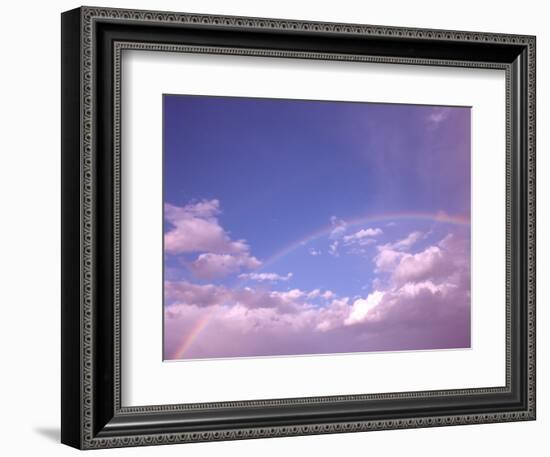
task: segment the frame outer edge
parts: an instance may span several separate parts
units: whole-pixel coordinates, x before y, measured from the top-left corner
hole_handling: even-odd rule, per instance
[[[61,273],[61,392],[61,442],[73,447],[81,448],[81,416],[84,406],[82,402],[81,387],[82,383],[81,372],[82,355],[81,350],[81,281],[80,277],[81,259],[81,195],[80,184],[81,162],[80,143],[81,101],[80,34],[81,18],[79,8],[62,14],[61,67],[62,88],[61,93],[61,175],[62,179],[61,192],[61,256],[62,260]]]
[[[81,393],[78,409],[80,416],[80,448],[94,448],[136,446],[190,442],[244,439],[253,438],[409,428],[524,420],[535,419],[535,328],[535,225],[535,39],[531,36],[374,26],[347,24],[321,23],[286,20],[145,11],[139,11],[105,8],[83,7],[79,11],[81,61],[79,70],[80,80],[81,164],[81,197],[82,237],[80,266],[82,285],[81,319],[78,324],[81,332],[79,370]],[[504,45],[523,45],[528,51],[527,90],[528,142],[528,191],[527,202],[528,210],[527,271],[528,349],[528,403],[525,410],[496,413],[459,415],[342,423],[318,424],[281,427],[261,427],[250,429],[232,429],[195,433],[177,433],[147,434],[104,438],[94,437],[93,424],[93,372],[92,368],[93,348],[93,279],[92,260],[94,232],[93,227],[94,202],[93,125],[92,119],[93,107],[93,23],[95,19],[119,21],[134,21],[145,25],[154,23],[193,24],[215,27],[223,26],[240,29],[288,30],[302,32],[332,32],[340,34],[356,34],[368,36],[398,37],[456,42],[472,42],[479,41]]]
[[[527,75],[527,93],[528,101],[527,112],[528,136],[527,143],[528,165],[528,210],[527,219],[528,241],[528,257],[527,261],[528,277],[528,358],[528,413],[530,419],[536,420],[536,37],[534,36],[528,40],[527,47],[528,70]]]

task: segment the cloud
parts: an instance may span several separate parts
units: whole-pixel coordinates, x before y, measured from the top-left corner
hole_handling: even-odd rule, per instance
[[[359,325],[379,332],[394,326],[408,331],[412,328],[431,326],[448,326],[453,335],[460,334],[469,341],[470,270],[469,265],[470,255],[468,238],[450,233],[435,245],[429,246],[415,254],[387,249],[381,250],[374,260],[378,268],[390,273],[385,286],[377,279],[374,290],[365,298],[355,299],[349,317],[345,320],[345,325]],[[452,319],[456,319],[454,331],[452,327]],[[462,324],[462,330],[457,329]]]
[[[454,235],[447,235],[438,244],[429,246],[416,254],[395,250],[396,246],[401,248],[405,245],[409,245],[412,239],[417,240],[420,232],[414,232],[405,239],[396,243],[379,246],[377,255],[373,259],[377,272],[391,273],[390,278],[394,284],[401,284],[411,281],[419,281],[430,278],[440,278],[459,268],[465,268],[466,259],[470,259],[468,249],[464,240],[460,240]]]
[[[340,219],[335,216],[331,216],[330,221],[331,221],[332,229],[329,235],[329,238],[333,240],[340,238],[343,236],[347,229],[347,224],[344,220]]]
[[[366,299],[361,298],[354,301],[352,308],[348,316],[344,322],[347,325],[351,325],[363,321],[372,309],[376,308],[380,303],[384,296],[384,292],[376,290],[372,293],[368,295]]]
[[[393,249],[387,245],[383,245],[378,247],[378,254],[374,258],[374,262],[376,266],[376,272],[388,272],[393,270],[401,258],[403,254],[400,252]]]
[[[188,267],[195,276],[202,279],[210,279],[222,277],[235,273],[244,268],[249,269],[255,269],[261,267],[261,262],[255,257],[251,256],[246,252],[235,254],[222,254],[206,253],[200,254],[196,260],[188,263]]]
[[[326,300],[330,300],[336,297],[335,293],[329,290],[325,290],[324,292],[319,289],[314,289],[306,294],[307,298],[311,299],[318,298],[322,298]]]
[[[377,247],[378,253],[374,258],[374,264],[375,262],[377,272],[384,272],[393,271],[398,263],[399,263],[404,256],[404,251],[413,246],[417,241],[423,237],[423,233],[416,231],[411,233],[405,238],[392,243],[387,243]]]
[[[165,314],[166,330],[166,357],[170,358],[185,336],[191,332],[195,322],[207,318],[208,324],[183,357],[197,358],[376,351],[470,347],[470,325],[469,238],[458,234],[450,234],[437,243],[413,254],[395,250],[394,267],[386,272],[388,276],[386,281],[374,281],[374,289],[362,297],[340,297],[331,291],[292,289],[285,291],[272,291],[257,287],[236,289],[215,285],[197,285],[186,282],[168,282],[165,287],[167,303]]]
[[[408,236],[395,242],[383,244],[384,245],[377,246],[378,254],[373,258],[376,268],[375,272],[385,272],[394,271],[398,264],[405,256],[405,251],[412,247],[412,246],[425,235],[422,232],[416,231],[410,233]]]
[[[320,290],[306,291],[296,288],[286,291],[271,291],[264,288],[232,288],[221,285],[211,284],[196,284],[186,281],[165,281],[165,300],[170,304],[167,308],[173,310],[183,306],[208,307],[232,307],[237,306],[248,309],[267,308],[273,308],[284,314],[286,313],[295,314],[297,310],[306,311],[315,306],[308,301],[313,298],[323,298],[328,301],[337,296],[331,291],[320,292]]]
[[[375,243],[374,237],[381,235],[384,232],[379,228],[363,228],[349,235],[345,235],[348,227],[345,221],[332,215],[331,220],[332,229],[329,234],[329,239],[331,242],[328,249],[328,253],[333,256],[338,257],[340,254],[340,247],[344,246],[348,247],[347,252],[358,254],[364,254],[365,250],[364,249],[367,245]],[[310,255],[318,255],[316,250],[314,254],[310,251]]]
[[[407,249],[411,247],[419,240],[423,237],[423,232],[416,231],[411,233],[405,238],[398,241],[394,243],[385,245],[391,249],[403,250]]]
[[[237,254],[246,252],[250,249],[244,240],[231,240],[228,233],[221,227],[216,217],[220,212],[218,200],[205,200],[181,207],[165,203],[165,218],[171,226],[170,230],[165,234],[164,241],[165,252],[172,254],[202,252],[208,252],[220,254]]]
[[[233,240],[220,224],[216,216],[220,213],[220,205],[218,200],[204,200],[181,207],[169,204],[165,204],[165,218],[171,227],[165,235],[164,244],[166,253],[174,255],[181,254],[200,253],[195,260],[183,262],[196,277],[203,279],[211,279],[237,273],[243,269],[255,269],[261,267],[261,262],[255,257],[250,254],[250,249],[245,240]]]
[[[364,243],[368,244],[374,241],[370,238],[383,234],[382,229],[378,228],[365,228],[367,229],[362,229],[352,234],[343,237],[344,242],[349,244],[352,243],[364,244]]]
[[[309,251],[308,251],[311,256],[318,256],[322,254],[321,250],[319,250],[314,248],[310,248]]]
[[[274,273],[244,273],[239,275],[239,278],[243,279],[256,281],[261,282],[268,282],[287,281],[292,278],[293,274],[289,272],[287,275],[281,275]]]
[[[392,275],[393,280],[397,283],[401,284],[413,281],[419,281],[430,278],[439,277],[445,275],[451,266],[448,261],[448,257],[445,256],[441,248],[437,246],[431,246],[423,251],[416,254],[403,254]]]
[[[328,252],[333,256],[338,257],[340,256],[338,248],[339,246],[339,241],[337,240],[335,241],[333,241],[329,246]]]
[[[326,290],[320,295],[327,300],[330,300],[335,298],[336,296],[337,295],[333,292],[329,290]]]
[[[181,304],[203,307],[224,304],[231,296],[231,291],[225,287],[212,284],[201,285],[192,283],[185,281],[165,281],[164,288],[165,299],[167,302],[176,301]]]
[[[433,126],[437,126],[441,123],[448,119],[451,112],[451,108],[440,107],[432,108],[429,113],[427,117],[427,121]]]

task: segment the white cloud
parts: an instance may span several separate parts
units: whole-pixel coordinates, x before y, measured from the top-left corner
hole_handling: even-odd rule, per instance
[[[292,278],[293,274],[290,272],[286,275],[280,275],[276,273],[256,273],[243,273],[239,275],[239,278],[261,282],[268,282],[287,281]]]
[[[172,302],[165,310],[166,358],[211,357],[229,357],[288,354],[327,353],[387,350],[403,350],[466,347],[470,344],[469,323],[469,288],[467,271],[459,268],[440,280],[412,281],[375,290],[365,297],[351,300],[347,297],[327,300],[326,306],[310,304],[311,297],[319,298],[321,293],[318,289],[310,291],[295,289],[285,292],[267,291],[259,289],[232,289],[221,286],[192,284],[179,282],[167,284],[166,291]],[[185,335],[189,335],[196,323],[205,319],[208,323],[183,355],[178,350]]]
[[[321,291],[321,289],[315,289],[307,293],[307,298],[313,299],[316,298],[322,298],[326,300],[330,300],[335,298],[336,294],[333,292],[329,290]]]
[[[432,108],[430,113],[427,117],[428,122],[434,126],[438,126],[441,123],[448,119],[451,111],[450,108],[440,107],[438,108]]]
[[[331,222],[332,227],[333,227],[329,235],[329,238],[334,240],[335,239],[341,238],[343,236],[347,229],[347,224],[344,220],[340,219],[335,216],[331,216],[330,220]]]
[[[310,248],[309,251],[308,251],[311,256],[318,256],[322,254],[321,250],[319,250],[314,248]]]
[[[320,295],[327,300],[330,300],[336,297],[336,294],[333,292],[329,290],[327,290]]]
[[[403,254],[399,262],[392,275],[395,282],[400,283],[404,283],[412,281],[419,281],[428,278],[445,274],[449,266],[446,262],[447,258],[440,247],[436,246],[431,246],[426,249],[416,254]]]
[[[365,228],[367,229],[362,229],[352,234],[344,236],[342,240],[343,244],[347,247],[347,252],[361,255],[366,254],[367,250],[366,249],[368,245],[376,243],[376,237],[384,233],[380,228]]]
[[[408,252],[395,250],[394,246],[401,247],[409,243],[410,239],[417,239],[419,232],[415,232],[415,236],[409,237],[396,243],[379,246],[377,255],[373,259],[378,273],[389,273],[389,282],[395,286],[400,286],[407,283],[441,279],[449,276],[452,272],[469,268],[469,257],[468,248],[463,240],[458,240],[454,235],[448,235],[435,245],[429,246],[419,252],[413,254]],[[377,285],[381,284],[378,280]]]
[[[333,256],[337,257],[340,255],[338,249],[339,245],[339,241],[337,240],[335,241],[333,241],[329,246],[328,252]]]
[[[255,319],[274,320],[274,325],[291,318],[296,321],[291,325],[310,331],[325,331],[362,324],[390,326],[390,322],[405,322],[409,319],[430,319],[430,313],[455,305],[466,306],[469,298],[469,264],[466,257],[468,245],[449,235],[436,246],[431,246],[416,254],[394,251],[397,257],[395,268],[390,273],[390,280],[386,284],[376,281],[373,285],[373,290],[365,296],[352,299],[348,297],[337,297],[333,291],[320,289],[304,290],[298,288],[282,291],[251,287],[236,289],[214,284],[198,285],[187,282],[165,282],[165,297],[171,303],[169,307],[186,306],[235,308],[233,316],[243,314],[242,319],[246,318],[245,310],[271,309],[270,313],[254,311]],[[268,273],[252,273],[240,275],[268,281],[281,276]],[[312,300],[324,299],[325,304],[321,307]],[[269,326],[270,322],[261,322],[262,327]],[[285,278],[291,278],[290,272]]]
[[[321,294],[321,290],[319,289],[315,289],[307,293],[307,295],[308,298],[316,298],[320,296]]]
[[[385,293],[381,291],[376,290],[368,295],[366,299],[361,298],[354,301],[351,311],[349,315],[345,321],[344,320],[345,325],[352,325],[361,322],[366,318],[370,311],[377,307],[381,302],[384,297]]]
[[[362,229],[352,234],[343,237],[344,242],[348,243],[352,243],[356,242],[360,244],[366,241],[369,243],[373,241],[370,238],[378,236],[384,233],[380,228],[368,228],[366,229]]]
[[[243,268],[250,269],[255,269],[261,267],[261,262],[256,258],[248,254],[248,252],[234,254],[224,254],[204,253],[199,255],[197,259],[188,264],[189,268],[195,276],[204,279],[209,279],[226,276],[239,271]]]
[[[422,238],[423,234],[424,233],[417,231],[411,233],[405,238],[398,241],[394,243],[387,245],[385,245],[391,249],[405,250],[413,246],[416,242]]]
[[[389,272],[393,270],[404,253],[392,249],[386,245],[378,247],[378,254],[374,258],[374,262],[376,266],[376,272]]]
[[[183,357],[218,357],[368,351],[466,347],[470,344],[469,323],[469,240],[452,235],[417,254],[395,251],[400,257],[402,271],[391,282],[373,284],[373,290],[365,296],[357,298],[338,297],[332,291],[292,289],[287,291],[271,291],[260,288],[235,289],[214,284],[200,285],[184,282],[166,282],[165,295],[169,302],[165,311],[166,358],[182,357],[177,351],[184,336],[189,334],[197,321],[207,318],[208,324]],[[312,301],[323,298],[327,301],[322,307]]]
[[[165,235],[164,243],[166,252],[173,254],[199,252],[207,252],[221,254],[234,254],[248,252],[249,248],[244,240],[231,240],[230,236],[221,226],[216,216],[220,213],[219,200],[206,200],[180,207],[165,203],[165,218],[172,227]]]
[[[195,260],[184,262],[195,276],[205,279],[221,277],[238,272],[242,269],[255,269],[261,267],[261,262],[255,257],[251,255],[249,247],[245,240],[233,240],[220,224],[216,216],[220,213],[220,205],[218,200],[205,200],[180,207],[169,204],[165,204],[165,217],[171,227],[165,235],[164,243],[166,252],[170,254],[178,254],[201,253]]]

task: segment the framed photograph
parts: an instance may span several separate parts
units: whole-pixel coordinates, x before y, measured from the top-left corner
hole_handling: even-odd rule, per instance
[[[62,14],[62,443],[84,449],[483,423],[535,419],[535,37],[528,36],[83,7]]]

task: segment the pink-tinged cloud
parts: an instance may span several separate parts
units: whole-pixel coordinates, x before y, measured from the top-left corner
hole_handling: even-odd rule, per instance
[[[298,311],[303,311],[312,307],[307,299],[320,297],[328,301],[336,295],[330,291],[318,292],[316,297],[308,296],[308,292],[297,289],[292,289],[288,291],[271,291],[264,287],[248,288],[230,288],[225,286],[211,284],[199,285],[184,281],[166,281],[165,286],[165,299],[176,304],[168,307],[172,311],[182,306],[209,307],[213,306],[230,307],[238,306],[246,309],[269,308],[277,309],[281,313],[294,314]]]
[[[226,276],[239,271],[244,268],[247,269],[255,269],[261,267],[261,261],[245,252],[236,254],[220,254],[208,253],[200,254],[197,259],[189,264],[189,268],[196,277],[203,279],[212,279]]]
[[[409,250],[416,242],[422,238],[423,234],[417,231],[411,233],[406,237],[395,242],[382,245],[377,247],[378,253],[375,257],[374,260],[377,272],[384,272],[393,271],[403,258],[405,255],[403,251]]]
[[[183,207],[179,207],[171,204],[165,204],[165,217],[171,227],[165,235],[164,243],[166,253],[175,254],[199,252],[207,252],[221,254],[237,254],[248,252],[249,248],[244,240],[232,240],[227,232],[221,227],[216,216],[220,213],[219,200],[205,200],[194,204],[189,204]]]
[[[236,289],[213,285],[197,285],[185,282],[167,282],[166,295],[172,304],[166,307],[165,356],[169,359],[184,345],[187,351],[179,356],[186,358],[234,357],[309,354],[450,348],[465,348],[470,346],[470,311],[469,240],[455,233],[416,253],[397,252],[393,270],[384,271],[385,279],[377,281],[376,288],[364,297],[339,297],[331,291],[293,289],[286,291],[271,291],[261,287]],[[192,341],[187,341],[197,323],[207,320],[206,324],[197,338]],[[373,261],[379,262],[380,251]]]
[[[181,207],[169,204],[165,204],[165,217],[171,227],[165,235],[164,241],[166,254],[179,254],[200,253],[196,259],[192,261],[184,262],[193,274],[200,279],[214,279],[237,273],[243,269],[255,269],[261,267],[261,262],[255,257],[251,255],[248,244],[243,240],[232,240],[229,235],[220,224],[216,216],[220,213],[220,205],[218,200],[205,200]]]
[[[386,272],[393,271],[396,265],[402,257],[402,253],[393,249],[383,246],[379,247],[379,251],[374,260],[376,267],[376,272]]]
[[[435,127],[448,119],[452,111],[452,108],[442,107],[438,107],[430,109],[427,119],[428,123]]]
[[[386,245],[388,248],[396,250],[406,250],[412,247],[415,243],[421,239],[423,235],[422,232],[416,231],[411,233],[406,237],[393,243]]]

